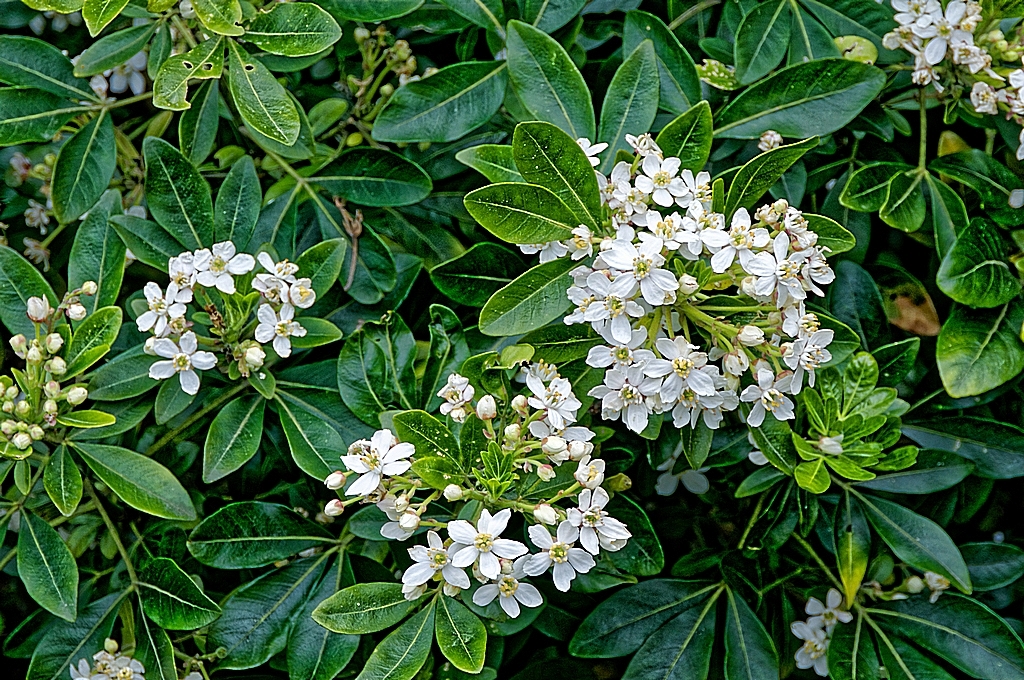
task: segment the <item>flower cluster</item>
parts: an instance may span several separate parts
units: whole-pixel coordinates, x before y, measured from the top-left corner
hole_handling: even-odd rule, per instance
[[[835,279],[825,259],[826,248],[817,245],[817,236],[802,213],[782,199],[759,208],[753,215],[741,207],[730,216],[715,211],[709,173],[682,169],[679,157],[665,157],[651,136],[626,137],[637,153],[634,162],[619,161],[608,177],[596,175],[614,234],[599,236],[581,224],[569,240],[521,247],[526,252],[539,252],[542,261],[568,255],[575,259],[597,256],[571,272],[575,284],[566,292],[576,308],[563,320],[567,324],[589,323],[607,343],[593,348],[586,360],[590,366],[606,369],[604,383],[588,393],[601,399],[603,418],[622,421],[634,432],[645,430],[652,414],[671,413],[676,427],[695,426],[700,419],[713,430],[742,402],[751,403],[747,423],[758,427],[768,412],[780,420],[794,418],[794,404],[785,394],[798,394],[805,380],[813,386],[815,369],[832,358],[827,348],[835,335],[804,307],[809,294],[824,295],[822,287]],[[733,286],[739,291],[739,305],[716,307],[701,290],[721,291]],[[754,313],[744,324],[737,324],[715,317],[718,312]],[[741,390],[741,378],[749,371],[754,383]],[[585,152],[592,155],[596,148],[580,140]],[[710,347],[700,345],[701,334],[710,340]]]
[[[566,475],[566,487],[541,502],[511,501],[491,485],[496,481],[485,466],[454,477],[452,483],[421,500],[414,498],[423,482],[408,474],[418,453],[412,443],[400,442],[390,430],[379,430],[368,440],[355,441],[341,460],[349,472],[333,472],[324,482],[329,489],[343,490],[347,500],[333,499],[323,511],[329,516],[341,515],[348,504],[374,502],[390,519],[381,529],[382,537],[406,541],[422,527],[429,527],[426,545],[408,549],[414,563],[403,575],[404,592],[409,599],[421,597],[430,581],[437,582],[450,597],[471,586],[467,568],[482,585],[473,593],[473,602],[482,607],[497,599],[508,616],[516,617],[521,606],[535,607],[543,603],[539,591],[523,579],[551,571],[556,589],[567,591],[576,575],[591,570],[602,550],[612,552],[622,549],[631,536],[627,526],[604,510],[611,497],[605,484],[605,462],[594,457],[593,431],[576,423],[581,403],[572,392],[571,384],[550,365],[537,362],[524,368],[520,376],[530,393],[517,395],[501,408],[495,395],[485,394],[473,404],[475,389],[463,375],[452,374],[437,395],[446,400],[440,410],[465,428],[473,417],[480,420],[491,454],[510,460],[513,470],[551,482],[563,462],[576,464],[571,479]],[[447,522],[424,515],[432,503],[443,496],[446,501],[475,500],[501,509],[494,513],[483,507],[473,521],[458,518]],[[501,537],[511,518],[512,508],[534,519],[527,532],[537,551],[531,554],[524,543]],[[556,502],[576,498],[572,507],[560,508]],[[446,529],[447,541],[437,530]]]
[[[833,588],[828,591],[825,604],[812,596],[806,604],[805,611],[810,617],[805,621],[796,621],[791,624],[792,633],[805,642],[795,653],[797,669],[813,669],[819,677],[828,677],[828,666],[827,651],[832,633],[837,623],[849,623],[854,618],[850,612],[842,609],[843,597],[837,589]]]
[[[286,260],[276,262],[264,251],[255,258],[247,253],[237,253],[234,244],[228,241],[170,258],[168,264],[169,282],[165,289],[155,282],[146,283],[144,290],[147,308],[136,320],[138,330],[154,335],[146,343],[146,352],[164,358],[151,366],[150,377],[159,381],[178,375],[182,389],[191,396],[198,392],[201,380],[195,370],[210,370],[216,366],[218,357],[211,351],[199,350],[200,338],[191,330],[193,323],[187,319],[187,305],[197,298],[209,315],[212,333],[221,339],[202,338],[203,343],[215,348],[222,347],[231,361],[227,369],[229,376],[247,377],[251,371],[262,367],[267,356],[262,344],[270,343],[278,357],[285,358],[291,354],[291,337],[304,337],[307,331],[295,318],[295,308],[306,309],[314,304],[316,296],[309,278],[296,278],[299,266]],[[248,306],[236,286],[235,278],[247,275],[254,270],[257,259],[264,270],[251,278],[251,285],[260,295],[253,340],[240,338],[239,333],[249,319]],[[222,300],[233,301],[221,311],[213,302],[214,289]]]
[[[104,642],[104,649],[92,656],[94,662],[90,665],[87,659],[83,658],[79,659],[77,663],[70,666],[70,676],[72,680],[144,680],[145,669],[142,663],[128,655],[118,653],[119,644],[115,641],[109,638]]]
[[[88,314],[80,299],[82,295],[94,295],[97,291],[97,283],[88,280],[81,288],[68,292],[58,307],[53,308],[45,297],[30,297],[27,301],[27,315],[36,328],[35,337],[30,340],[23,334],[17,334],[10,339],[10,345],[16,356],[25,361],[25,367],[16,380],[6,375],[0,377],[0,409],[4,413],[0,422],[0,453],[10,458],[25,458],[30,454],[33,443],[42,440],[48,430],[58,426],[57,417],[83,403],[89,395],[87,389],[80,383],[60,384],[69,366],[60,354],[65,344],[65,337],[57,328],[64,318],[80,321]]]

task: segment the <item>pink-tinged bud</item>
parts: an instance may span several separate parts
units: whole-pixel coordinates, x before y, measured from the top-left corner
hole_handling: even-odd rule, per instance
[[[333,499],[325,505],[324,513],[330,517],[336,517],[341,515],[344,513],[345,507],[342,501],[338,499]]]
[[[415,512],[406,512],[401,515],[398,521],[401,528],[407,532],[413,532],[420,526],[420,518]]]
[[[42,362],[42,353],[38,346],[37,347],[34,343],[29,349],[26,355],[26,361],[31,364],[37,365]]]
[[[534,518],[539,522],[546,525],[554,525],[558,519],[557,513],[551,505],[545,504],[538,504],[533,512]]]
[[[57,356],[52,358],[44,364],[45,370],[55,376],[61,376],[66,372],[67,368],[66,362],[61,357]]]
[[[91,296],[96,294],[98,290],[98,284],[94,281],[87,281],[82,284],[81,290],[83,294]]]
[[[47,397],[54,398],[60,393],[60,385],[57,381],[51,380],[44,385],[44,392]],[[17,392],[13,395],[7,394],[11,398],[17,397]]]
[[[85,318],[87,314],[87,309],[79,303],[74,303],[67,307],[66,313],[69,318],[74,321],[79,321]]]
[[[44,341],[45,349],[51,354],[55,354],[60,350],[64,343],[63,337],[58,333],[52,333],[47,335]]]
[[[538,467],[537,474],[540,479],[544,481],[549,481],[553,479],[556,475],[554,468],[550,465],[545,464]]]
[[[482,420],[490,420],[496,417],[496,403],[494,397],[488,394],[483,396],[478,402],[476,411],[478,417]]]
[[[328,476],[325,480],[325,484],[328,489],[335,490],[342,488],[344,486],[346,479],[346,475],[341,471],[336,471],[328,475]]]
[[[19,358],[25,358],[28,345],[26,337],[21,334],[17,334],[10,339],[10,345]]]
[[[556,455],[565,452],[567,448],[567,443],[562,437],[554,436],[549,436],[542,439],[541,448],[544,453],[550,455]]]
[[[39,323],[45,322],[51,314],[51,308],[49,302],[45,297],[40,297],[34,296],[27,299],[27,314],[30,320]]]
[[[524,417],[528,415],[528,399],[523,395],[518,395],[512,399],[511,403],[513,410],[518,414]]]
[[[762,344],[766,338],[763,330],[755,326],[750,325],[746,325],[741,328],[737,338],[738,341],[745,346],[752,347]]]
[[[67,394],[67,400],[70,405],[78,405],[84,402],[88,396],[88,392],[84,387],[76,386],[70,389]]]

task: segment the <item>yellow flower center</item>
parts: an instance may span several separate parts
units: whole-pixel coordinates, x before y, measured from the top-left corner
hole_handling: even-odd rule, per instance
[[[561,542],[556,542],[549,548],[549,555],[551,560],[556,563],[565,563],[568,559],[569,546]]]
[[[474,541],[474,545],[480,552],[489,552],[493,546],[494,540],[491,534],[482,533],[478,533]]]

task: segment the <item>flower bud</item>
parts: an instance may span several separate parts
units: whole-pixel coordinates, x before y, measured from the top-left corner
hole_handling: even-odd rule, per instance
[[[752,347],[762,344],[765,338],[764,331],[756,326],[750,325],[746,325],[741,328],[737,338],[738,341],[745,346]]]
[[[110,638],[106,638],[104,642],[104,649],[107,653],[111,654],[115,654],[118,650],[118,643],[114,640]]]
[[[520,437],[522,432],[520,424],[514,423],[509,425],[504,428],[504,436],[510,440],[517,441]]]
[[[51,354],[57,353],[64,344],[64,338],[58,333],[51,333],[44,338],[44,345],[47,351]]]
[[[79,303],[74,303],[69,305],[66,311],[67,317],[74,321],[79,321],[85,318],[87,311],[83,305]]]
[[[30,319],[35,322],[41,323],[46,321],[50,315],[51,311],[48,299],[41,297],[33,296],[27,299],[27,314]]]
[[[324,513],[330,517],[336,517],[341,515],[344,513],[345,507],[342,501],[338,499],[333,499],[325,505]]]
[[[518,414],[524,417],[528,415],[528,401],[526,396],[522,395],[518,395],[512,399],[511,405],[514,411]]]
[[[688,274],[684,274],[679,279],[679,293],[684,296],[688,296],[698,291],[700,287],[699,283],[696,278]]]
[[[53,375],[58,376],[62,375],[66,372],[67,368],[66,362],[61,357],[57,356],[50,359],[44,366],[45,370]]]
[[[51,380],[44,385],[44,392],[48,398],[55,398],[60,392],[60,385],[57,381]],[[9,398],[14,398],[17,394],[12,395],[8,394]]]
[[[550,464],[545,464],[539,466],[537,470],[537,474],[540,479],[544,481],[551,481],[556,475],[554,468]]]
[[[144,353],[151,356],[156,356],[154,349],[155,344],[157,339],[154,337],[150,337],[145,340],[144,346]]]
[[[408,496],[403,495],[396,498],[395,497],[394,506],[396,512],[401,513],[405,512],[409,508],[410,502]]]
[[[38,425],[32,425],[29,429],[28,434],[35,440],[39,440],[43,438],[45,433],[42,428]]]
[[[544,453],[550,455],[556,455],[566,451],[567,446],[566,442],[563,438],[556,436],[549,436],[542,439],[541,448]]]
[[[22,432],[18,432],[11,438],[11,442],[17,449],[22,450],[29,448],[32,444],[32,439],[29,434]]]
[[[325,480],[325,484],[328,489],[335,490],[342,488],[345,484],[346,478],[345,474],[341,471],[335,471],[328,475]]]
[[[550,504],[542,503],[536,506],[533,511],[534,518],[539,522],[546,525],[553,525],[558,521],[558,516],[554,508]]]
[[[453,598],[458,596],[462,589],[458,586],[453,585],[449,583],[445,582],[443,585],[442,589],[445,595]]]
[[[15,405],[13,401],[4,401],[0,407],[0,410],[5,413],[13,413]]]
[[[39,348],[39,347],[34,344],[31,346],[26,354],[26,361],[31,364],[39,364],[42,360],[42,353]]]
[[[455,484],[448,484],[443,491],[443,494],[446,500],[454,502],[460,500],[464,493],[462,488]]]
[[[919,576],[911,576],[905,583],[906,590],[913,594],[917,594],[923,591],[925,587],[924,581]]]
[[[26,337],[21,334],[17,334],[10,339],[10,345],[19,358],[25,358],[25,354],[28,345]]]
[[[84,387],[76,386],[70,389],[67,394],[67,399],[68,403],[74,406],[83,403],[88,396],[88,392]]]
[[[262,367],[265,360],[266,354],[260,345],[254,345],[247,348],[244,355],[244,363],[251,369],[256,369]]]
[[[0,430],[5,436],[9,436],[13,434],[16,430],[16,425],[15,421],[11,420],[4,420],[0,425]]]
[[[12,400],[18,396],[19,392],[18,388],[14,386],[9,386],[5,391],[4,396],[8,399],[12,399]],[[52,394],[47,396],[53,396]]]
[[[15,409],[16,413],[20,416],[27,416],[31,408],[30,404],[26,399],[17,403]]]
[[[367,40],[371,35],[369,30],[363,27],[358,27],[354,30],[353,35],[354,39],[357,44],[361,44]]]
[[[58,411],[58,406],[55,400],[51,399],[44,400],[43,408],[44,412],[50,414],[54,414]]]
[[[387,84],[382,85],[379,89],[380,94],[384,97],[388,97],[394,93],[394,86],[389,83],[385,83]]]
[[[420,517],[414,512],[409,511],[402,514],[398,521],[401,528],[407,532],[413,532],[420,526]]]
[[[577,440],[568,443],[567,449],[571,460],[578,461],[593,451],[593,444]]]
[[[499,558],[500,569],[502,574],[507,575],[511,575],[514,569],[514,564],[513,560],[504,558]]]
[[[81,287],[82,293],[90,296],[95,295],[98,290],[97,282],[89,280],[83,283]]]
[[[496,403],[494,397],[488,394],[483,396],[478,402],[476,410],[478,418],[482,420],[490,420],[496,417]]]
[[[740,283],[739,287],[742,293],[750,297],[756,298],[757,294],[755,290],[756,277],[752,276],[746,276]]]

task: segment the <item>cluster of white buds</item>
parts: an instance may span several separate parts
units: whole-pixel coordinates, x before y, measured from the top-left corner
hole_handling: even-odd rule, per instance
[[[819,677],[828,677],[827,651],[832,633],[838,623],[849,623],[854,618],[849,611],[842,609],[843,597],[837,589],[833,588],[828,591],[825,604],[812,596],[806,604],[805,611],[810,617],[805,621],[796,621],[791,624],[792,633],[805,642],[795,653],[797,669],[813,669]]]
[[[804,214],[781,199],[750,213],[741,207],[730,216],[715,212],[709,173],[681,170],[680,158],[665,156],[650,135],[626,136],[636,153],[634,162],[619,161],[609,176],[597,175],[603,201],[610,213],[613,233],[599,238],[586,230],[586,243],[554,242],[529,248],[541,253],[541,259],[598,250],[592,265],[575,268],[568,296],[576,306],[564,320],[566,324],[589,323],[607,343],[593,348],[587,358],[588,365],[606,370],[604,383],[588,393],[601,399],[603,418],[622,421],[636,433],[646,429],[651,414],[671,412],[676,427],[695,426],[701,419],[711,429],[719,428],[725,413],[749,401],[748,424],[758,426],[769,411],[778,420],[794,418],[793,403],[785,394],[798,394],[805,380],[813,386],[815,369],[832,358],[827,348],[834,336],[804,304],[810,294],[821,296],[835,277]],[[709,298],[701,289],[720,291],[733,287],[750,303],[728,309],[700,305]],[[758,317],[740,326],[715,317],[715,312],[754,312]],[[711,348],[702,348],[695,327],[711,340]],[[754,384],[740,391],[741,378],[749,371]]]
[[[468,428],[467,419],[478,417],[485,437],[513,461],[513,469],[548,480],[555,478],[557,466],[572,462],[574,483],[551,498],[536,503],[516,502],[513,506],[536,523],[528,528],[531,541],[539,551],[531,554],[524,543],[500,538],[512,514],[505,499],[491,497],[481,480],[487,475],[481,470],[474,482],[467,478],[419,501],[414,497],[423,484],[411,472],[415,446],[400,442],[390,430],[378,430],[370,439],[354,442],[342,460],[348,472],[336,471],[324,480],[328,489],[344,490],[345,500],[332,499],[323,510],[326,516],[340,516],[348,504],[372,502],[389,517],[380,532],[386,539],[409,540],[421,527],[448,528],[448,540],[432,529],[427,533],[428,545],[409,549],[415,564],[403,574],[404,591],[409,600],[422,596],[430,582],[438,583],[450,597],[471,585],[466,569],[484,585],[475,592],[473,601],[483,607],[497,598],[503,610],[510,616],[518,616],[521,606],[534,607],[543,603],[538,590],[522,580],[551,570],[556,588],[566,591],[577,574],[589,572],[601,551],[618,551],[632,537],[625,524],[609,515],[605,508],[611,497],[605,487],[605,461],[593,457],[595,432],[576,423],[581,402],[573,395],[571,383],[550,364],[539,362],[525,366],[516,379],[529,390],[505,403],[489,393],[473,402],[477,392],[466,377],[452,373],[437,395],[444,400],[440,412]],[[447,522],[423,518],[427,509],[440,495],[448,501],[477,500],[503,508],[494,513],[484,508],[475,523],[463,520]],[[575,506],[561,508],[557,502],[575,498]],[[629,482],[610,487],[621,491]]]
[[[214,288],[222,297],[239,295],[234,278],[252,273],[258,260],[264,271],[254,275],[251,287],[260,293],[262,300],[256,312],[257,322],[252,340],[232,337],[248,322],[248,318],[233,318],[230,313],[211,312],[212,333],[218,335],[230,362],[226,369],[229,374],[246,377],[264,365],[266,354],[262,344],[270,343],[277,355],[283,358],[291,355],[291,338],[306,336],[306,329],[294,318],[296,308],[305,309],[315,304],[316,296],[309,278],[297,278],[298,266],[285,260],[276,263],[268,253],[262,251],[257,258],[245,253],[237,253],[233,242],[227,241],[192,252],[185,252],[168,260],[169,284],[163,289],[157,282],[150,282],[143,288],[148,309],[135,320],[139,330],[154,335],[146,341],[146,352],[166,359],[153,363],[149,377],[158,380],[178,375],[183,391],[194,396],[199,390],[200,380],[196,370],[210,370],[217,365],[217,356],[211,352],[199,350],[200,338],[190,329],[194,325],[187,319],[188,305],[200,296],[206,310],[217,309],[210,294]],[[203,343],[216,348],[218,340],[203,338]]]

